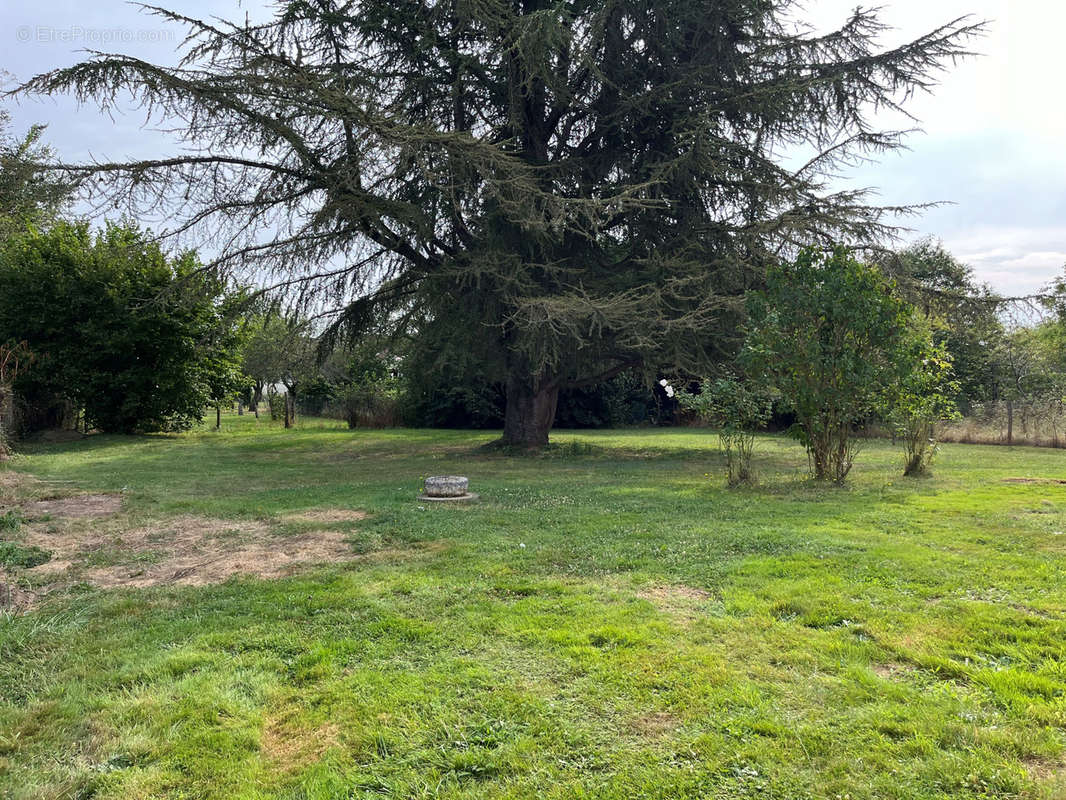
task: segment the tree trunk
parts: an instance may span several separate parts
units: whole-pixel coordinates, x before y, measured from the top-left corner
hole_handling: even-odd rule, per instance
[[[259,405],[262,400],[264,387],[262,383],[257,383],[254,388],[251,399],[251,408],[257,420],[259,418]]]
[[[284,412],[284,428],[292,428],[295,422],[295,398],[292,390],[286,390]]]
[[[216,430],[220,430],[221,426],[221,406],[216,404]]]
[[[1006,400],[1007,420],[1007,444],[1011,446],[1013,439],[1013,404],[1012,400]]]
[[[559,391],[558,383],[542,381],[535,387],[529,380],[513,375],[508,378],[506,389],[506,404],[504,430],[501,443],[505,445],[530,449],[541,448],[547,445],[549,433],[555,418]]]
[[[244,401],[243,397],[238,397],[237,404],[237,412],[238,416],[243,416],[245,412],[244,407]]]

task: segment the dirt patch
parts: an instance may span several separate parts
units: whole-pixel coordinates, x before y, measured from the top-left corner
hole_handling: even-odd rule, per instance
[[[23,506],[23,510],[30,519],[46,516],[69,519],[105,517],[120,512],[122,503],[122,496],[113,494],[84,494],[67,497],[36,501]]]
[[[658,711],[641,715],[631,722],[630,726],[634,733],[647,738],[659,738],[675,730],[680,723],[675,715],[665,711]]]
[[[1066,479],[1036,478],[1016,477],[1002,478],[1000,482],[1015,484],[1033,484],[1056,485],[1066,485]]]
[[[238,521],[185,516],[129,530],[110,530],[103,526],[70,526],[66,528],[45,530],[38,526],[27,526],[25,542],[53,552],[52,560],[26,573],[38,577],[67,574],[101,587],[144,587],[167,584],[195,586],[221,582],[237,574],[268,578],[285,577],[304,564],[350,560],[356,556],[340,531],[318,530],[292,536],[273,535],[267,525],[256,521]]]
[[[283,720],[269,720],[264,728],[260,741],[260,751],[264,758],[275,765],[282,772],[290,772],[319,760],[330,748],[340,745],[339,728],[335,723],[329,723],[310,729],[301,728]]]
[[[712,595],[707,591],[684,585],[670,584],[672,585],[658,585],[646,588],[638,592],[638,596],[653,602],[685,600],[692,601],[705,601],[711,599]]]
[[[320,509],[282,515],[281,520],[286,523],[303,522],[321,524],[344,522],[354,522],[366,519],[368,515],[364,512],[355,510],[335,509]]]
[[[1053,787],[1061,787],[1066,788],[1066,763],[1046,760],[1038,758],[1028,758],[1023,761],[1026,769],[1032,779],[1040,783],[1049,784]]]

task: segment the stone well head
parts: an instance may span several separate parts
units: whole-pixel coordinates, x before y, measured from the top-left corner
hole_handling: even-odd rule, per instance
[[[464,497],[468,494],[469,478],[462,476],[435,476],[424,479],[424,495],[428,498],[432,497],[443,498],[451,498]]]

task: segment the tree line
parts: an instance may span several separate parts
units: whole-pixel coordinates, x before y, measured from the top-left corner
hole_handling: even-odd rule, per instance
[[[104,306],[97,327],[127,308],[126,331],[155,332],[143,353],[119,338],[62,352],[50,343],[16,380],[26,388],[33,373],[77,387],[63,393],[96,428],[141,429],[184,425],[238,393],[254,411],[264,398],[284,397],[280,416],[291,425],[298,407],[332,403],[352,420],[500,424],[504,446],[541,447],[556,422],[670,420],[678,403],[658,381],[688,381],[682,397],[701,379],[735,373],[754,381],[755,330],[781,310],[759,311],[784,265],[832,263],[861,284],[839,247],[875,272],[905,308],[886,331],[918,330],[934,357],[951,364],[952,401],[965,410],[1022,396],[1053,385],[1052,326],[1011,330],[998,299],[935,242],[888,252],[896,215],[918,209],[877,207],[865,192],[834,190],[832,176],[857,160],[903,147],[902,135],[876,127],[872,109],[898,109],[962,56],[984,25],[956,19],[902,45],[883,48],[877,9],[856,9],[833,31],[815,33],[792,2],[655,0],[451,3],[319,0],[283,6],[261,25],[198,20],[163,9],[150,11],[190,29],[182,62],[170,67],[109,53],[32,78],[13,92],[19,97],[69,93],[112,110],[132,93],[158,122],[182,121],[182,148],[174,154],[131,162],[55,163],[32,137],[12,147],[11,196],[16,206],[28,179],[49,192],[31,191],[29,204],[46,217],[66,191],[130,210],[164,208],[174,223],[155,237],[125,221],[92,233],[82,222],[29,223],[5,239],[9,263],[29,263],[51,287],[36,310],[64,307],[33,336],[48,343],[80,307],[51,261],[68,261],[95,288],[115,266],[119,290],[86,295]],[[190,393],[173,407],[152,409],[150,400],[178,395],[178,388],[124,373],[122,380],[90,382],[87,367],[130,368],[132,362],[177,376]],[[224,246],[202,262],[187,242],[196,232]],[[771,405],[779,417],[797,413],[798,396],[778,389]],[[34,345],[10,322],[2,335]],[[125,412],[139,396],[150,409],[142,415]],[[858,360],[847,373],[877,381]],[[782,156],[807,153],[799,168]]]

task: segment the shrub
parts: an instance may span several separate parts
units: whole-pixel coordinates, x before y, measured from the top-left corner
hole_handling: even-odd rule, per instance
[[[726,458],[728,482],[730,486],[755,483],[752,461],[755,437],[754,432],[766,422],[771,413],[771,398],[765,390],[747,381],[742,381],[731,374],[715,379],[703,379],[698,394],[679,393],[678,402],[683,410],[695,413],[703,420],[718,429],[721,446]]]
[[[888,419],[904,448],[904,476],[917,476],[926,474],[933,459],[939,449],[936,433],[938,422],[960,418],[952,397],[958,393],[958,383],[952,379],[952,364],[950,356],[943,346],[934,345],[927,329],[919,326],[911,337],[906,358],[913,367],[904,373],[893,391]]]
[[[36,360],[18,375],[13,389],[30,405],[46,409],[65,397],[83,410],[87,426],[110,432],[128,432],[183,429],[202,417],[216,369],[218,330],[224,326],[221,300],[225,287],[203,270],[192,252],[170,258],[148,234],[130,226],[110,224],[94,235],[86,223],[63,223],[44,231],[28,230],[0,241],[0,341],[23,339]],[[34,412],[26,417],[32,421],[42,416]]]
[[[401,421],[401,413],[398,389],[389,380],[375,383],[359,383],[344,387],[340,394],[340,400],[346,421],[350,429],[361,428],[381,428],[398,426]]]
[[[884,409],[887,393],[910,368],[910,354],[905,346],[910,310],[878,272],[852,258],[842,246],[829,251],[806,249],[795,261],[768,270],[766,290],[749,295],[750,327],[742,360],[750,373],[777,390],[796,413],[797,422],[791,432],[806,446],[813,477],[842,483],[850,470],[856,453],[854,427]]]

